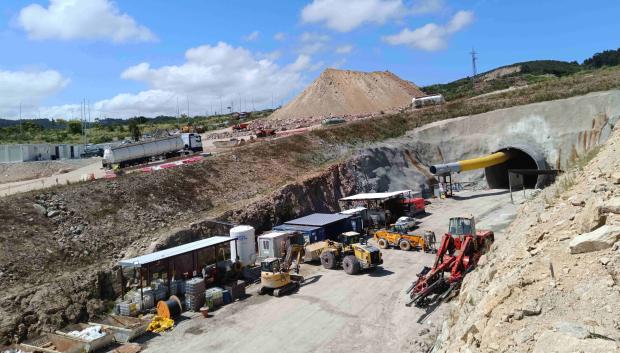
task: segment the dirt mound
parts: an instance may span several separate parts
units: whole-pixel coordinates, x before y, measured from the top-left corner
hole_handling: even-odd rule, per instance
[[[512,224],[504,237],[496,240],[491,252],[482,259],[479,267],[465,278],[460,296],[451,305],[451,315],[446,321],[433,353],[452,352],[618,352],[620,348],[620,310],[617,304],[620,299],[620,175],[620,129],[616,129],[613,136],[602,148],[596,156],[591,152],[580,159],[571,171],[566,173],[551,187],[544,190],[539,197],[523,205],[518,212],[519,216]]]
[[[412,97],[425,95],[415,84],[401,79],[389,71],[381,72],[363,72],[344,70],[327,69],[297,97],[283,107],[272,114],[269,119],[287,119],[303,117],[338,115],[348,115],[369,113],[407,106],[411,103]]]

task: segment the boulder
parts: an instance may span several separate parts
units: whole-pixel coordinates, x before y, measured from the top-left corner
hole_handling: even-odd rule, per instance
[[[579,214],[575,220],[579,232],[589,232],[605,224],[606,218],[605,214],[602,211],[602,205],[600,201],[596,200],[588,201],[582,212]]]
[[[615,242],[620,238],[620,226],[605,225],[591,232],[579,235],[572,240],[569,244],[571,254],[584,253],[606,249],[612,247]]]
[[[47,213],[47,217],[52,218],[57,216],[60,215],[60,211],[56,210],[52,210]]]
[[[544,331],[537,340],[532,352],[535,353],[571,353],[578,352],[601,353],[617,352],[619,348],[615,341],[600,339],[580,339],[571,335],[567,335],[562,333],[550,331]]]
[[[602,211],[606,213],[611,213],[620,214],[620,197],[615,197],[605,202],[602,207]]]
[[[574,337],[580,339],[585,339],[591,337],[591,332],[582,325],[578,323],[567,321],[563,321],[555,323],[554,327],[557,332]]]
[[[39,204],[35,203],[34,202],[33,206],[37,212],[41,214],[42,215],[46,215],[47,213],[47,211],[45,207]]]

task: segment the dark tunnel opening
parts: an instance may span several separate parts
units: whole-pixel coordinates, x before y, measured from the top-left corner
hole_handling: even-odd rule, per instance
[[[504,189],[509,189],[509,183],[508,170],[515,169],[539,169],[539,168],[534,158],[527,153],[517,148],[508,148],[500,150],[502,152],[509,152],[511,158],[507,161],[501,164],[491,167],[485,168],[485,175],[489,188]],[[523,183],[526,188],[535,188],[537,183],[538,177],[537,175],[523,175]],[[515,181],[513,181],[514,186]]]

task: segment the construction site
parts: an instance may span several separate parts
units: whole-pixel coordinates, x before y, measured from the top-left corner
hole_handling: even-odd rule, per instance
[[[388,72],[368,73],[328,69],[297,97],[266,118],[244,125],[189,137],[184,148],[210,152],[191,158],[176,155],[185,141],[169,137],[170,150],[148,142],[107,149],[102,158],[71,167],[78,175],[83,167],[98,176],[59,184],[53,165],[25,180],[12,176],[6,180],[14,189],[0,198],[0,347],[2,352],[276,352],[602,352],[620,352],[620,146],[620,70],[613,69],[447,102]],[[6,166],[2,173],[26,174],[15,166]],[[149,163],[157,154],[158,164]]]

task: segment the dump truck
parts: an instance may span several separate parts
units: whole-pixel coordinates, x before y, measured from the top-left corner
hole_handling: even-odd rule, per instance
[[[329,240],[324,242],[324,246],[320,251],[320,259],[324,268],[329,269],[335,269],[342,267],[347,274],[353,275],[358,273],[362,270],[370,269],[374,269],[383,263],[382,255],[379,249],[362,241],[360,233],[354,232],[347,232],[339,235],[339,242]]]
[[[257,129],[255,132],[257,138],[264,138],[270,136],[275,136],[276,134],[276,130],[272,129],[268,129],[260,128],[261,129]]]
[[[416,250],[427,252],[435,252],[435,236],[434,232],[427,230],[419,232],[412,231],[411,228],[405,225],[395,224],[387,228],[379,230],[374,233],[374,238],[380,248],[385,249],[393,246],[405,251]]]

